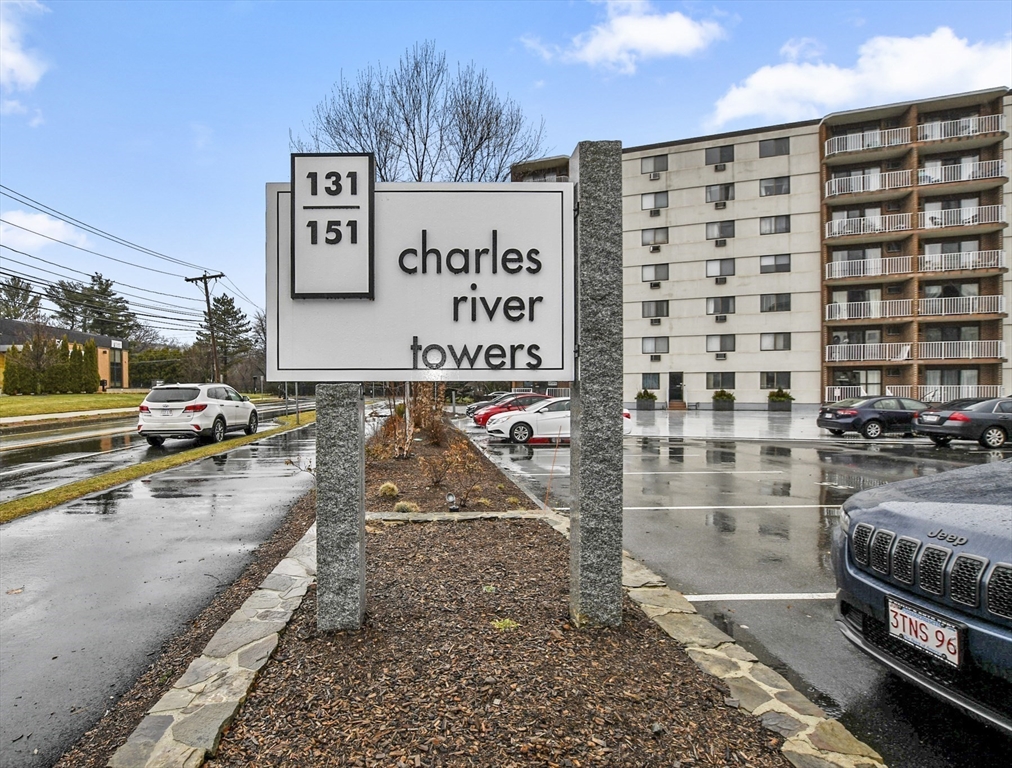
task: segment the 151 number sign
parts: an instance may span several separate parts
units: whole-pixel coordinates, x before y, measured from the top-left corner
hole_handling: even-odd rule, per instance
[[[292,274],[291,297],[295,299],[336,298],[374,298],[373,239],[374,158],[372,154],[293,154],[291,184],[292,195]]]

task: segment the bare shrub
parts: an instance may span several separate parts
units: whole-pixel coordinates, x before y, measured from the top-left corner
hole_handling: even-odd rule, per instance
[[[395,504],[393,512],[407,514],[420,512],[420,508],[417,503],[406,501],[400,501]]]
[[[396,498],[400,493],[398,487],[393,482],[384,482],[380,487],[378,492],[380,496],[390,498]]]

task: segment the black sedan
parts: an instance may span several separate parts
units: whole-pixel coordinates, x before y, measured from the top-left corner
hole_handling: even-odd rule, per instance
[[[913,417],[920,411],[926,410],[928,406],[920,401],[892,396],[879,396],[842,400],[822,407],[817,418],[817,426],[829,430],[831,434],[841,435],[848,431],[857,431],[867,439],[875,439],[888,432],[913,433]]]
[[[512,392],[492,392],[483,400],[468,405],[465,412],[467,416],[471,416],[480,409],[492,404],[513,394]]]
[[[995,449],[1004,445],[1012,432],[1012,397],[985,400],[961,407],[956,403],[948,403],[936,408],[922,411],[914,421],[915,433],[929,437],[937,446],[944,446],[953,440],[977,440],[984,448]]]

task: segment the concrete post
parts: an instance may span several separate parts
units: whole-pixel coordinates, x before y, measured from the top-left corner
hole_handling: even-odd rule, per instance
[[[622,596],[622,529],[623,485],[622,366],[623,344],[622,321],[622,184],[621,143],[617,141],[579,142],[570,162],[570,175],[576,183],[577,217],[577,374],[572,393],[571,485],[570,614],[577,626],[590,624],[614,626],[621,624]]]
[[[360,628],[365,614],[365,515],[364,400],[360,384],[322,384],[317,387],[317,572],[318,588],[317,627],[320,632]]]

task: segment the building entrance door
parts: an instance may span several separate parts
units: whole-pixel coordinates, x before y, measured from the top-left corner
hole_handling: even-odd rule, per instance
[[[684,401],[683,372],[671,372],[669,375],[669,393],[668,398],[669,402],[676,402],[680,403]]]

